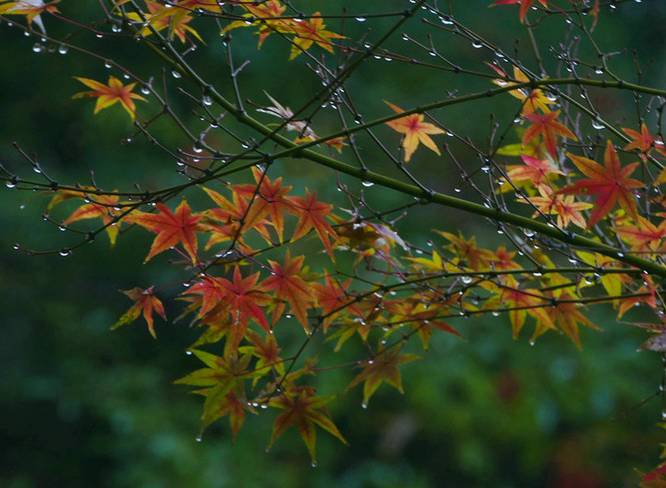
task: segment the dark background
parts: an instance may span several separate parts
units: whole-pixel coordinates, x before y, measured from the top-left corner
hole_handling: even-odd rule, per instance
[[[273,416],[250,417],[234,446],[225,419],[195,443],[201,402],[170,382],[198,366],[183,351],[197,336],[187,325],[157,322],[158,341],[154,341],[141,323],[110,333],[109,326],[130,304],[117,290],[157,283],[167,297],[176,295],[185,276],[164,259],[141,265],[151,239],[145,232],[129,231],[112,250],[104,236],[66,258],[55,256],[30,257],[11,251],[14,243],[39,250],[70,246],[79,239],[41,220],[48,194],[0,190],[0,330],[0,487],[67,486],[333,486],[363,487],[498,486],[635,486],[635,469],[648,470],[659,458],[661,398],[653,397],[661,381],[661,360],[656,354],[636,351],[645,336],[638,329],[617,322],[610,308],[598,307],[592,317],[604,333],[583,331],[584,350],[581,354],[563,337],[549,333],[531,348],[525,338],[514,343],[506,317],[486,317],[456,322],[467,340],[436,336],[424,360],[404,367],[405,396],[387,387],[380,388],[367,410],[362,409],[359,389],[340,395],[331,407],[335,421],[351,443],[347,448],[322,432],[319,437],[319,467],[311,468],[307,453],[295,431],[286,435],[266,454]],[[69,98],[81,88],[72,75],[106,79],[103,63],[75,53],[33,52],[36,36],[26,37],[3,22],[0,26],[0,161],[25,177],[35,177],[10,145],[13,140],[37,156],[46,170],[61,182],[85,181],[91,168],[103,188],[129,188],[134,181],[150,189],[182,181],[173,161],[144,141],[118,145],[132,131],[126,115],[118,106],[93,117],[92,103]],[[372,60],[353,77],[348,87],[370,117],[385,114],[384,97],[405,107],[440,98],[451,88],[467,92],[490,84]],[[604,11],[595,36],[607,50],[637,50],[649,85],[665,85],[663,29],[666,9],[662,1],[620,4],[614,14]],[[235,32],[238,60],[253,59],[241,80],[245,95],[263,105],[263,88],[287,105],[298,106],[318,83],[298,61],[287,66],[288,45],[272,37],[258,53],[251,29]],[[431,227],[474,233],[486,247],[500,242],[492,226],[441,208],[420,208],[398,224],[400,233],[412,242],[425,243]],[[525,41],[515,8],[486,9],[487,1],[454,2],[458,18],[510,50],[515,38]],[[448,126],[479,141],[486,136],[489,112],[509,113],[517,108],[509,96],[441,112]],[[153,56],[136,44],[91,39],[84,33],[82,43],[132,67],[143,76],[160,75]],[[330,171],[299,161],[279,164],[299,194],[307,186],[340,205]],[[209,42],[196,53],[198,67],[230,94],[223,51],[214,31],[207,31]],[[457,181],[453,168],[420,148],[411,167],[441,190],[450,192]],[[622,126],[638,126],[630,96],[597,93],[598,106]],[[441,36],[441,51],[478,70],[489,56],[452,37]],[[536,30],[545,50],[562,35],[561,24],[550,18]],[[95,3],[64,1],[60,9],[79,18],[95,18]],[[342,4],[357,12],[357,3],[338,1],[301,3],[307,11],[337,12]],[[354,372],[341,369],[321,380],[330,391],[342,391]],[[387,208],[405,200],[373,187],[367,194],[378,207]],[[165,122],[157,130],[173,146],[186,145],[178,131]],[[363,10],[403,8],[407,2],[364,2]],[[634,76],[629,55],[613,61],[622,74]],[[362,26],[329,23],[332,29],[356,37]],[[394,21],[379,20],[369,23],[375,36]],[[64,30],[51,19],[45,21],[56,37]],[[415,38],[423,33],[417,21],[406,30]],[[168,317],[179,315],[180,304],[169,302]],[[373,168],[391,167],[377,154]],[[62,206],[53,216],[62,219],[72,207]],[[200,195],[194,190],[187,196],[196,203]],[[327,130],[325,119],[317,128],[323,135]],[[401,48],[399,35],[388,45]],[[138,113],[152,113],[144,103]],[[534,65],[525,48],[526,63]],[[644,319],[639,313],[627,320]]]

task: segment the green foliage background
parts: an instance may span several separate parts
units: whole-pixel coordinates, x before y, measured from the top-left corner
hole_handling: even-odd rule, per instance
[[[334,418],[351,443],[346,448],[322,433],[319,437],[320,467],[310,468],[306,451],[295,433],[288,434],[266,455],[272,415],[252,417],[233,446],[226,423],[220,422],[196,443],[200,401],[170,382],[197,366],[183,351],[197,335],[184,324],[158,324],[159,341],[152,340],[142,324],[110,332],[109,325],[130,305],[118,289],[164,282],[163,295],[177,295],[182,275],[162,261],[141,265],[150,237],[137,231],[121,235],[118,246],[110,251],[104,236],[69,257],[28,257],[11,251],[14,241],[33,248],[60,248],[76,240],[40,219],[48,195],[0,191],[0,296],[2,311],[0,353],[0,487],[102,486],[127,487],[327,486],[366,487],[505,486],[630,486],[636,483],[634,468],[646,470],[657,461],[660,433],[656,427],[663,401],[654,395],[662,378],[660,357],[636,350],[644,337],[637,329],[616,323],[613,315],[601,307],[594,318],[604,333],[583,333],[585,351],[579,354],[566,339],[550,333],[531,348],[526,340],[512,342],[506,318],[485,317],[457,322],[467,340],[436,336],[424,360],[404,368],[405,397],[387,388],[380,389],[367,410],[362,409],[359,390],[343,394],[332,404]],[[131,129],[124,113],[114,109],[92,117],[92,104],[69,99],[80,87],[70,76],[106,77],[105,68],[81,55],[31,52],[36,40],[2,24],[0,30],[0,161],[26,175],[30,172],[10,146],[13,140],[38,156],[44,167],[60,181],[85,181],[91,168],[104,188],[127,188],[134,180],[149,188],[181,181],[174,163],[144,141],[118,147]],[[663,86],[665,78],[663,30],[666,6],[658,0],[620,4],[614,14],[604,12],[597,35],[607,49],[637,49],[651,83]],[[485,82],[461,86],[453,76],[427,77],[427,72],[389,69],[389,63],[374,60],[354,78],[350,88],[371,114],[383,111],[382,97],[406,106],[439,97],[452,87],[465,90],[487,86]],[[253,58],[242,83],[249,97],[260,97],[262,87],[294,107],[316,82],[297,68],[288,80],[285,67],[288,46],[272,37],[258,54],[252,32],[237,32],[238,59]],[[492,226],[440,209],[418,209],[399,224],[400,233],[415,243],[429,239],[425,220],[437,227],[476,233],[482,245],[498,243]],[[486,10],[487,1],[453,2],[459,18],[508,47],[521,35],[514,8]],[[470,137],[485,137],[488,111],[516,110],[508,98],[491,101],[476,117],[475,107],[460,107],[445,113],[447,122]],[[300,192],[306,184],[332,200],[337,198],[329,171],[299,162],[279,167]],[[160,72],[153,56],[131,43],[131,55],[103,39],[89,44],[120,61],[138,56],[143,74]],[[207,74],[228,89],[222,47],[213,41],[196,53]],[[622,125],[637,126],[631,100],[600,92],[598,102]],[[443,190],[452,190],[456,177],[442,175],[442,161],[420,152],[413,166],[419,175],[434,178]],[[343,390],[354,371],[342,370],[325,375],[320,384],[325,391]],[[342,4],[358,12],[357,2],[300,2],[308,11],[336,12]],[[96,3],[64,1],[62,12],[92,17]],[[405,1],[364,2],[363,10],[404,8]],[[373,188],[369,193],[377,204],[387,206],[402,201]],[[546,22],[538,32],[545,46],[557,39],[557,31]],[[473,65],[485,57],[471,49],[460,58]],[[160,133],[182,144],[176,132],[164,123]],[[629,56],[617,63],[631,77]],[[390,21],[377,21],[372,27],[379,33]],[[171,318],[180,312],[173,302],[166,310]],[[408,32],[417,36],[420,27],[412,24]],[[47,25],[57,34],[61,30],[47,19]],[[442,50],[460,50],[454,43]]]

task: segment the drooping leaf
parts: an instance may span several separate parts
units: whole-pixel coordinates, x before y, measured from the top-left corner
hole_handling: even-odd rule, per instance
[[[146,289],[142,289],[138,287],[122,291],[126,296],[135,302],[119,319],[111,328],[112,330],[131,323],[135,321],[142,314],[152,338],[156,338],[156,333],[154,327],[153,313],[157,313],[163,320],[166,320],[166,316],[162,302],[154,294],[154,286]]]

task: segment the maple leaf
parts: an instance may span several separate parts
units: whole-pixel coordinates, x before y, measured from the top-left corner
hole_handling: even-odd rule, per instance
[[[46,31],[41,16],[42,13],[55,14],[60,12],[56,6],[62,0],[54,0],[49,3],[44,3],[43,0],[21,0],[19,1],[12,1],[0,5],[0,15],[24,15],[28,24],[31,29],[34,22],[45,35]]]
[[[579,324],[589,328],[599,330],[599,327],[590,321],[580,310],[583,307],[579,304],[571,302],[559,303],[550,309],[549,314],[556,326],[568,336],[578,349],[582,349],[579,333]],[[558,298],[565,300],[571,300],[578,298],[564,291]]]
[[[539,215],[539,212],[546,215],[557,215],[557,224],[559,228],[565,229],[571,223],[586,229],[586,222],[581,212],[594,206],[586,202],[576,202],[573,195],[563,195],[554,191],[551,187],[544,185],[539,185],[538,189],[540,196],[529,197],[528,201],[521,199],[517,201],[521,203],[528,203],[533,205],[539,210],[532,215],[535,217]]]
[[[205,229],[211,233],[205,247],[207,249],[222,242],[235,239],[243,245],[243,234],[252,229],[256,230],[265,241],[271,243],[264,217],[267,213],[268,207],[262,206],[260,202],[253,201],[252,205],[259,203],[258,208],[251,208],[249,199],[242,196],[242,187],[234,187],[231,201],[219,193],[209,188],[203,188],[206,194],[220,207],[206,210],[203,215],[224,224],[221,228],[215,225],[204,224]]]
[[[509,309],[508,313],[512,328],[512,333],[514,340],[518,337],[526,322],[527,317],[530,316],[536,320],[537,326],[531,340],[533,340],[547,330],[556,328],[551,318],[546,310],[541,307],[549,305],[547,300],[537,289],[520,289],[517,281],[511,276],[506,276],[504,280],[505,284],[497,288],[496,295],[487,300],[483,309],[491,310],[498,309]]]
[[[255,378],[255,382],[263,375],[267,374],[274,370],[281,378],[285,373],[285,364],[279,355],[280,349],[274,334],[269,334],[262,338],[259,334],[249,329],[246,337],[251,346],[244,346],[239,348],[239,352],[246,352],[257,357],[257,361],[255,365],[255,370],[258,374]]]
[[[538,136],[542,136],[545,144],[546,148],[553,158],[557,159],[557,137],[559,136],[576,141],[578,140],[575,134],[563,124],[557,120],[560,114],[560,110],[549,112],[544,114],[536,113],[527,114],[525,118],[533,124],[527,129],[523,135],[523,144],[527,145]]]
[[[559,170],[547,159],[540,159],[525,155],[521,155],[524,165],[507,165],[507,178],[514,183],[520,183],[527,182],[536,186],[548,182],[550,175],[562,175],[563,173]]]
[[[225,301],[232,316],[233,323],[238,325],[239,335],[242,337],[250,319],[254,319],[265,331],[270,333],[270,327],[268,322],[261,307],[269,302],[269,298],[263,285],[258,284],[259,274],[258,272],[245,277],[241,275],[240,268],[236,265],[231,282],[223,278],[218,278],[220,285],[226,290],[226,296]]]
[[[507,250],[505,246],[501,245],[497,249],[493,254],[495,255],[491,259],[491,268],[498,270],[510,270],[521,269],[520,265],[513,260],[518,252],[511,252]]]
[[[448,246],[455,255],[466,262],[467,266],[473,270],[477,271],[483,268],[488,268],[490,263],[494,257],[492,251],[479,248],[476,242],[476,237],[471,237],[468,241],[461,235],[457,236],[448,232],[438,231],[437,232],[452,243]]]
[[[444,134],[445,131],[430,123],[424,122],[424,114],[411,114],[385,123],[394,130],[403,135],[402,145],[405,152],[404,157],[405,162],[409,162],[413,154],[421,143],[440,156],[441,154],[440,150],[430,136],[436,134]],[[395,113],[402,113],[404,110],[390,102],[384,101]]]
[[[202,318],[214,310],[217,306],[223,302],[227,295],[226,283],[220,278],[209,276],[204,276],[201,280],[189,287],[182,295],[199,295],[201,299],[199,307],[198,317]]]
[[[293,207],[297,212],[299,216],[299,220],[292,236],[292,240],[298,240],[307,234],[310,230],[314,229],[332,260],[334,260],[331,239],[335,240],[336,234],[334,230],[325,218],[332,213],[332,205],[317,200],[317,194],[313,192],[307,191],[305,197],[292,197],[291,202]]]
[[[200,216],[192,214],[191,209],[184,199],[176,209],[175,213],[162,203],[157,204],[158,213],[135,212],[124,219],[130,223],[134,223],[157,234],[144,261],[147,262],[155,256],[181,243],[191,260],[192,264],[196,264],[198,260],[197,255],[197,239],[196,232],[199,228]]]
[[[306,51],[315,43],[322,48],[330,53],[334,52],[331,40],[336,39],[345,39],[345,36],[326,30],[324,22],[320,12],[314,12],[311,18],[290,24],[290,31],[297,37],[292,41],[292,45],[289,60],[293,60],[301,54]]]
[[[135,82],[125,85],[116,77],[110,76],[107,85],[91,79],[80,77],[73,77],[86,86],[93,90],[74,94],[72,98],[95,97],[97,100],[94,111],[95,114],[119,102],[123,108],[127,111],[132,121],[136,118],[136,107],[133,100],[138,100],[147,101],[142,96],[132,92],[136,84]]]
[[[136,287],[129,290],[121,290],[126,296],[135,302],[118,320],[111,328],[113,330],[122,326],[132,323],[142,314],[147,324],[148,329],[153,338],[157,338],[154,328],[153,314],[156,313],[166,321],[166,316],[162,302],[154,295],[154,286],[146,289]]]
[[[660,249],[662,240],[666,237],[666,220],[662,220],[658,227],[645,218],[639,215],[637,225],[630,225],[618,226],[616,229],[617,234],[626,242],[630,245],[632,251],[652,253]]]
[[[638,215],[636,201],[632,190],[643,187],[643,183],[629,177],[636,169],[640,163],[633,163],[621,168],[617,153],[610,139],[607,144],[604,156],[604,167],[590,159],[568,153],[567,154],[581,172],[589,178],[579,180],[564,188],[559,192],[578,194],[585,193],[597,196],[594,208],[591,212],[587,227],[592,227],[608,214],[614,208],[617,203],[634,219],[638,219]]]
[[[495,0],[493,6],[508,5],[520,5],[519,14],[520,21],[524,24],[527,13],[534,2],[534,0]],[[544,7],[548,7],[548,0],[538,0],[540,4]]]
[[[234,390],[230,390],[223,395],[216,395],[215,402],[210,402],[202,418],[202,429],[204,429],[221,417],[228,416],[233,442],[235,440],[245,421],[246,412],[257,414],[256,410],[247,400],[244,396]],[[200,393],[208,395],[205,391]]]
[[[608,296],[618,296],[622,294],[622,290],[623,284],[633,281],[629,276],[619,273],[602,273],[600,281]],[[618,267],[621,263],[609,257],[596,253],[591,253],[583,251],[577,251],[576,254],[584,263],[590,266],[600,268],[611,268]]]
[[[662,155],[666,156],[666,149],[663,142],[660,138],[653,136],[649,131],[645,123],[641,124],[640,132],[629,128],[621,128],[632,140],[631,142],[624,146],[623,150],[628,151],[637,150],[642,161],[646,161],[651,150],[654,149]]]
[[[234,437],[242,425],[245,410],[255,413],[252,408],[241,408],[238,402],[242,396],[243,381],[250,378],[255,374],[249,367],[252,356],[245,354],[241,355],[233,354],[223,357],[217,356],[204,351],[194,349],[190,351],[207,366],[197,370],[175,381],[174,384],[181,384],[205,388],[194,392],[205,397],[202,418],[202,431],[220,417],[229,415],[231,426]]]
[[[433,249],[431,259],[422,257],[418,258],[408,257],[407,259],[412,262],[430,271],[436,272],[440,272],[445,270],[448,268],[446,263],[442,259],[438,252]]]
[[[346,440],[332,421],[325,407],[334,397],[330,396],[320,397],[315,395],[314,389],[306,387],[298,387],[285,392],[279,396],[270,400],[269,406],[275,408],[283,410],[275,419],[269,447],[290,427],[296,427],[308,450],[313,464],[316,464],[316,430],[317,426],[328,432],[346,445]]]
[[[140,31],[140,36],[147,37],[153,34],[153,30],[159,32],[168,28],[170,36],[175,35],[184,44],[187,39],[187,34],[190,34],[198,40],[203,42],[203,40],[195,29],[188,25],[193,20],[192,16],[186,13],[179,12],[179,9],[175,9],[170,6],[166,7],[155,1],[147,0],[146,5],[148,9],[148,13],[129,12],[124,14],[129,20],[139,23],[143,26]]]
[[[400,349],[394,347],[389,349],[380,349],[372,359],[365,362],[362,370],[352,381],[346,389],[350,389],[363,382],[363,407],[366,408],[370,399],[382,383],[386,383],[392,386],[403,394],[401,375],[399,370],[399,366],[413,361],[419,359],[418,355],[410,354],[401,354]]]
[[[312,287],[301,276],[304,256],[299,256],[292,259],[288,250],[285,256],[283,265],[270,259],[269,263],[272,269],[271,276],[265,279],[262,284],[266,289],[274,292],[277,299],[281,301],[276,307],[273,314],[273,323],[284,313],[286,301],[290,306],[290,310],[301,324],[307,332],[310,329],[307,316],[307,309],[309,308],[313,298]]]
[[[451,297],[448,303],[441,304],[437,303],[425,302],[423,295],[420,295],[418,299],[411,299],[391,301],[385,304],[386,309],[392,314],[391,322],[400,323],[405,322],[409,324],[412,330],[416,331],[420,338],[423,349],[428,350],[431,337],[434,331],[437,330],[461,337],[460,333],[452,326],[437,317],[445,315],[450,306],[455,305],[460,305],[460,300],[458,296]],[[393,326],[389,331],[387,335],[399,329]]]
[[[67,225],[82,220],[100,218],[105,227],[105,230],[112,246],[115,244],[120,228],[119,223],[113,221],[118,217],[118,213],[115,208],[119,201],[118,195],[95,195],[93,202],[82,205],[71,214],[63,221],[63,225]]]
[[[523,89],[517,89],[509,91],[509,94],[521,101],[523,105],[521,113],[523,116],[540,110],[545,113],[551,112],[549,106],[556,103],[546,97],[541,89],[536,88],[530,91]],[[519,83],[526,83],[531,81],[519,67],[513,66],[513,78]],[[504,78],[509,78],[508,74],[497,65],[490,63],[485,63],[497,73]],[[496,85],[502,87],[512,86],[516,84],[505,79],[495,79],[491,81]]]
[[[225,26],[221,33],[224,34],[234,29],[255,26],[259,26],[259,35],[258,46],[261,47],[266,39],[270,34],[275,32],[282,33],[292,33],[294,20],[286,18],[281,18],[286,10],[286,6],[282,5],[278,0],[269,0],[258,4],[255,0],[242,0],[238,5],[248,12],[242,16],[243,20],[234,21]]]
[[[246,200],[251,198],[257,193],[249,213],[245,220],[252,224],[259,221],[266,215],[269,215],[271,224],[276,231],[281,242],[283,241],[284,225],[284,216],[285,212],[293,214],[297,213],[294,204],[294,199],[288,195],[292,188],[291,186],[282,186],[282,176],[272,181],[265,175],[262,176],[263,172],[256,168],[251,169],[255,180],[259,186],[259,190],[257,191],[256,185],[237,185],[235,188],[239,195],[243,196]]]
[[[645,294],[641,296],[636,296],[619,299],[618,316],[619,321],[627,311],[641,303],[645,304],[652,308],[653,310],[657,308],[657,304],[656,289],[651,277],[647,275],[644,279],[643,284],[636,292],[636,294]]]
[[[348,304],[352,312],[359,313],[358,309],[353,303],[353,297],[348,294],[347,289],[353,280],[349,279],[341,283],[331,278],[327,271],[324,277],[324,284],[316,283],[313,284],[318,304],[322,311],[322,315],[327,316],[323,323],[325,333],[331,321],[345,309]]]

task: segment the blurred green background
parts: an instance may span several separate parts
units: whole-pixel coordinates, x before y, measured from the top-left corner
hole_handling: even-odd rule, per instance
[[[467,340],[436,336],[424,360],[404,367],[405,396],[383,386],[364,411],[359,389],[340,395],[331,407],[335,421],[351,443],[346,448],[322,432],[319,437],[319,467],[312,468],[300,439],[291,431],[265,454],[273,415],[250,417],[234,446],[225,420],[212,428],[196,443],[201,401],[170,382],[199,366],[183,352],[197,335],[184,324],[157,323],[158,341],[151,339],[142,323],[110,333],[109,326],[130,304],[117,290],[157,283],[164,296],[176,295],[187,276],[167,265],[167,258],[141,265],[151,237],[135,230],[122,235],[116,248],[110,250],[105,235],[66,258],[55,256],[30,257],[11,251],[14,243],[37,249],[64,248],[78,240],[41,219],[49,195],[0,190],[0,296],[2,313],[0,351],[0,487],[112,486],[116,487],[338,486],[354,487],[525,486],[592,487],[636,485],[635,468],[646,470],[657,463],[661,434],[656,426],[663,404],[655,393],[661,381],[661,359],[655,354],[636,351],[644,337],[638,329],[617,323],[611,311],[600,307],[592,317],[604,333],[583,332],[585,349],[581,354],[562,337],[550,333],[531,348],[526,340],[512,341],[506,318],[489,317],[457,321]],[[36,39],[2,23],[0,27],[0,161],[23,177],[37,178],[10,145],[13,140],[38,157],[45,170],[60,182],[85,182],[93,168],[100,187],[129,189],[134,181],[149,189],[180,182],[174,161],[139,137],[131,144],[119,145],[132,131],[126,115],[117,107],[92,117],[92,102],[70,100],[81,87],[71,77],[75,75],[105,79],[104,63],[72,52],[60,56],[51,43],[40,53],[32,52]],[[346,85],[368,119],[386,113],[382,98],[406,107],[444,97],[451,90],[467,91],[487,87],[489,82],[371,60]],[[251,60],[240,79],[244,96],[265,105],[262,88],[294,108],[319,84],[301,60],[287,65],[288,45],[274,37],[258,52],[251,29],[234,32],[235,61]],[[620,4],[614,13],[604,10],[596,36],[606,50],[637,50],[648,85],[665,85],[663,30],[666,4],[656,0]],[[500,243],[493,226],[441,208],[419,208],[398,224],[398,231],[412,243],[424,245],[431,226],[475,233],[483,246]],[[458,18],[507,49],[526,41],[513,8],[486,9],[488,1],[452,1]],[[512,119],[516,105],[507,97],[439,113],[449,128],[483,142],[491,111]],[[142,77],[161,76],[155,57],[135,43],[78,33],[74,40],[136,70]],[[301,161],[281,162],[278,168],[301,194],[305,185],[341,206],[346,205],[331,183],[334,174]],[[223,48],[212,28],[201,28],[210,41],[192,56],[193,63],[230,95]],[[411,169],[444,192],[459,184],[453,165],[419,150]],[[451,35],[435,35],[438,51],[475,70],[492,56]],[[298,3],[307,11],[337,12],[345,6],[350,12],[405,9],[407,1],[363,2],[333,0]],[[594,99],[610,118],[623,126],[638,126],[631,98],[598,92]],[[374,39],[395,20],[380,19],[349,26],[330,21],[330,28],[354,38],[367,30]],[[563,26],[549,18],[536,30],[544,51],[563,36]],[[82,19],[97,19],[96,2],[63,1],[60,10]],[[367,198],[380,209],[403,203],[404,199],[372,187]],[[322,389],[342,391],[354,372],[340,370],[322,379]],[[391,165],[368,141],[360,141],[371,167],[391,172]],[[180,134],[167,122],[155,128],[171,147],[188,147]],[[402,42],[399,35],[387,45],[428,61],[426,53]],[[611,61],[624,76],[634,77],[630,56],[619,56]],[[172,102],[194,127],[203,127],[178,98],[172,85]],[[314,129],[323,134],[335,128],[335,116],[325,113]],[[416,20],[403,30],[425,42],[425,28]],[[51,19],[45,21],[56,38],[68,30]],[[215,136],[226,150],[238,150],[231,139]],[[171,319],[179,314],[179,306],[170,301],[166,311]],[[529,50],[519,47],[523,60],[534,68]],[[142,104],[138,113],[146,117],[157,108]],[[384,128],[376,129],[389,140],[399,140]],[[64,205],[53,217],[64,218],[67,210]],[[187,196],[197,202],[196,189]]]

